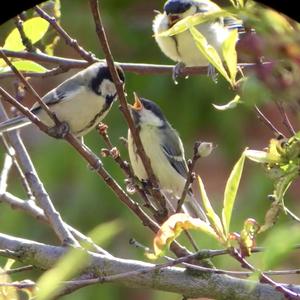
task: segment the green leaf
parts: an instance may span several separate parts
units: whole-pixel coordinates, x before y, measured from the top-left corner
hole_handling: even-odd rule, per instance
[[[202,180],[200,176],[198,176],[198,184],[201,195],[201,196],[205,211],[206,211],[207,215],[213,224],[211,226],[215,229],[217,233],[220,238],[221,239],[225,241],[226,239],[225,235],[224,234],[222,223],[219,217],[215,212],[212,206],[208,197]]]
[[[239,160],[238,161],[235,165],[227,181],[224,194],[224,200],[222,214],[222,218],[225,234],[228,236],[231,219],[232,212],[238,189],[243,169],[245,158],[245,152],[243,152]]]
[[[222,45],[222,52],[224,60],[228,68],[228,69],[232,83],[234,84],[236,80],[237,68],[237,59],[236,44],[238,40],[238,31],[236,28],[235,30],[231,30],[228,36]]]
[[[53,299],[53,297],[59,290],[62,286],[62,282],[67,280],[75,276],[81,272],[89,263],[89,258],[88,251],[91,247],[87,244],[82,248],[73,248],[66,252],[66,254],[61,257],[53,268],[44,273],[40,278],[37,283],[38,288],[36,298],[40,300]],[[97,238],[96,242],[102,244],[107,243],[118,233],[123,229],[123,227],[118,220],[113,221],[100,225],[93,230],[90,235]]]
[[[20,71],[34,72],[39,73],[43,73],[47,71],[47,69],[41,65],[35,62],[27,60],[22,60],[18,61],[15,61],[11,63]],[[12,69],[8,66],[0,68],[0,73],[10,72],[11,70]]]
[[[185,17],[185,18],[177,22],[169,29],[158,34],[158,36],[164,37],[165,36],[171,36],[176,35],[187,30],[188,29],[199,24],[211,21],[214,21],[219,18],[227,16],[232,18],[232,14],[225,10],[219,9],[221,8],[217,6],[215,11],[207,13],[199,13],[192,16]]]
[[[213,105],[215,109],[223,111],[235,108],[241,101],[240,100],[240,96],[238,95],[237,94],[234,98],[234,99],[223,105],[221,105],[211,104]]]
[[[267,238],[263,244],[266,248],[263,255],[263,270],[267,270],[272,269],[277,266],[286,259],[286,258],[294,248],[294,246],[300,242],[300,232],[298,227],[289,225],[287,226],[274,228]]]
[[[222,60],[219,55],[215,48],[208,44],[208,43],[205,37],[195,28],[194,27],[190,27],[189,29],[199,50],[203,56],[207,59],[210,64],[214,66],[225,79],[232,85],[233,85],[230,78],[227,73],[223,65]]]
[[[40,17],[35,17],[28,20],[23,23],[23,29],[26,36],[31,42],[33,44],[37,42],[44,36],[48,29],[49,25],[47,21]],[[5,41],[3,48],[7,50],[20,51],[24,50],[25,46],[23,45],[21,37],[19,32],[17,28],[14,28],[9,34]]]

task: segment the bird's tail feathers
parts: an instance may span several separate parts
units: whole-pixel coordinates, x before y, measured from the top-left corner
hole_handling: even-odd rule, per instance
[[[192,193],[189,193],[186,198],[182,207],[182,211],[190,216],[194,218],[199,218],[207,223],[209,223],[209,221],[201,205],[193,195]],[[165,197],[167,202],[167,206],[168,210],[172,213],[175,213],[177,207],[178,199],[171,193],[164,191],[162,191]]]
[[[4,132],[6,132],[10,131],[15,130],[22,127],[30,124],[31,123],[30,120],[22,116],[19,116],[5,121],[1,123],[0,124],[0,134]]]

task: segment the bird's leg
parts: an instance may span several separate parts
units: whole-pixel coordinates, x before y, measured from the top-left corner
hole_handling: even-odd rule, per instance
[[[208,67],[207,76],[213,80],[213,82],[217,83],[218,76],[218,72],[217,74],[215,67],[211,64],[209,62]]]
[[[50,128],[48,128],[47,133],[52,137],[58,139],[64,138],[70,131],[70,128],[68,123],[66,122],[57,122],[56,125]]]
[[[179,84],[178,83],[177,79],[181,74],[182,69],[186,66],[185,65],[183,62],[179,62],[174,66],[172,74],[172,78],[175,84]]]

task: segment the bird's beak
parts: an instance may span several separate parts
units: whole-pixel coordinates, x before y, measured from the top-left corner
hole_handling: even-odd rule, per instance
[[[133,105],[130,105],[131,108],[136,111],[139,111],[143,109],[143,105],[140,99],[136,93],[134,91],[134,99],[135,101]]]
[[[171,14],[167,16],[168,18],[168,22],[170,27],[171,27],[175,24],[180,20],[180,17],[177,15],[173,15]]]

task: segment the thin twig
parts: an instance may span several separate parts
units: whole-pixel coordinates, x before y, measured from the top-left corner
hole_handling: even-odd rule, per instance
[[[68,33],[59,25],[55,18],[49,15],[42,9],[38,6],[37,5],[34,9],[39,15],[51,24],[51,25],[65,41],[67,45],[68,45],[75,49],[76,52],[85,60],[89,62],[93,62],[95,58],[94,54],[85,50],[84,48],[80,46],[76,40],[70,37]]]
[[[296,132],[291,123],[288,117],[285,109],[281,101],[276,101],[276,104],[279,111],[283,119],[283,123],[287,129],[290,134],[290,135],[294,136],[296,133]]]
[[[32,43],[31,41],[26,35],[24,31],[23,24],[23,20],[19,17],[21,16],[16,16],[15,19],[15,24],[17,29],[18,29],[22,42],[22,43],[25,47],[28,52],[35,52],[35,48]]]
[[[155,199],[157,199],[157,203],[161,209],[160,211],[162,222],[167,216],[166,200],[160,191],[159,186],[157,182],[156,176],[154,175],[149,157],[147,156],[142,143],[137,129],[135,126],[128,108],[125,94],[123,88],[123,83],[120,79],[115,67],[114,61],[108,42],[107,38],[102,21],[99,8],[98,1],[96,0],[91,0],[89,1],[94,20],[99,41],[102,47],[110,72],[112,75],[117,91],[119,101],[121,106],[121,110],[125,118],[132,135],[135,144],[137,149],[137,152],[142,161],[148,177],[151,184],[153,188],[152,193]]]
[[[7,287],[14,287],[18,289],[31,289],[36,286],[36,283],[30,280],[22,280],[24,281],[7,282],[0,282],[0,286]]]
[[[135,176],[131,167],[130,164],[122,159],[119,150],[115,147],[113,146],[111,142],[107,132],[108,126],[102,123],[98,125],[98,130],[104,141],[108,149],[101,149],[103,150],[100,152],[105,152],[105,155],[110,155],[123,171],[125,175],[129,178],[130,182],[130,184],[132,184],[134,189],[136,189],[144,201],[145,203],[145,207],[147,207],[153,214],[157,214],[157,209],[156,209],[148,198],[144,190],[139,185],[135,183]],[[106,150],[108,151],[103,151]]]
[[[41,208],[37,206],[33,200],[23,200],[7,192],[0,196],[0,202],[6,203],[6,204],[10,205],[12,209],[16,209],[26,213],[33,217],[39,221],[49,224],[49,220],[48,219]],[[96,252],[107,256],[111,256],[109,253],[97,245],[88,237],[69,225],[65,223],[65,224],[76,239],[81,243],[89,246],[90,251]]]
[[[259,119],[269,128],[270,128],[272,132],[279,136],[279,135],[283,135],[272,123],[261,111],[255,104],[255,110]]]
[[[32,163],[25,147],[18,133],[16,132],[11,132],[6,134],[9,138],[10,143],[16,151],[16,157],[21,165],[24,172],[26,178],[29,184],[33,194],[38,202],[43,209],[48,219],[50,224],[60,241],[64,244],[68,244],[79,245],[65,226],[59,214],[55,209],[53,204],[48,194],[38,176],[33,164]],[[0,94],[7,100],[11,101],[11,104],[15,106],[27,116],[32,118],[30,119],[42,128],[39,129],[44,129],[45,125],[38,120],[31,112],[22,105],[15,99],[4,90],[0,86]],[[46,133],[47,131],[47,125],[46,127]]]
[[[194,179],[194,169],[198,160],[200,157],[199,153],[198,152],[198,144],[197,142],[194,146],[194,151],[192,159],[188,164],[188,171],[186,180],[185,185],[183,189],[182,193],[177,205],[176,212],[177,213],[179,213],[181,211],[182,207],[183,204],[189,191],[190,186],[192,183]]]
[[[34,53],[22,51],[17,51],[7,50],[3,49],[2,51],[9,57],[20,58],[42,63],[49,63],[64,67],[69,69],[78,68],[85,68],[92,63],[84,60],[75,59],[67,58],[56,56],[52,56],[42,53]],[[124,71],[132,73],[139,75],[171,75],[174,69],[174,65],[145,64],[143,63],[134,63],[118,62],[114,62],[119,65]],[[198,74],[207,75],[207,67],[185,67],[181,69],[179,76],[185,77],[189,75],[200,75]],[[246,70],[251,70],[257,65],[254,63],[242,63],[238,66]],[[7,73],[1,73],[0,78],[4,78],[12,75]],[[103,61],[96,58],[91,62]],[[38,77],[39,72],[34,76]]]
[[[300,298],[300,294],[296,293],[282,285],[277,283],[267,276],[266,277],[265,273],[253,267],[249,262],[245,260],[237,249],[232,249],[231,254],[231,256],[235,258],[238,262],[240,262],[242,267],[250,270],[254,272],[259,272],[260,274],[260,280],[262,283],[266,283],[271,285],[272,286],[278,291],[282,293],[287,299],[292,299],[299,300]]]
[[[33,87],[28,82],[19,70],[13,65],[5,54],[1,48],[0,51],[0,55],[6,63],[12,70],[28,90],[34,98],[41,106],[52,120],[53,120],[56,125],[57,121],[57,120],[54,115],[45,103],[37,93]]]
[[[13,274],[22,272],[34,269],[34,266],[30,265],[26,266],[24,266],[20,267],[7,270],[0,272],[0,275],[9,274],[7,275],[12,274]]]
[[[0,196],[6,192],[8,176],[10,171],[13,164],[13,160],[11,156],[10,155],[6,153],[4,159],[4,161],[2,171],[0,177]]]

